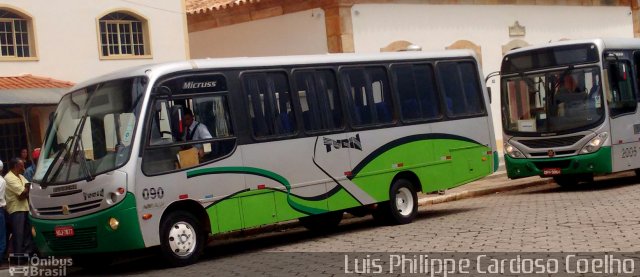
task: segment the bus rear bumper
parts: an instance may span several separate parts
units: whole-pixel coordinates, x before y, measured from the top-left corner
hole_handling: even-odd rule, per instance
[[[35,235],[33,239],[40,253],[44,255],[53,255],[57,256],[96,253],[116,252],[144,248],[143,238],[140,229],[135,203],[135,198],[131,193],[127,193],[125,199],[113,207],[96,213],[71,219],[55,220],[31,218],[31,223],[35,230]],[[71,226],[73,230],[73,236],[55,237],[55,227]],[[118,226],[115,231],[110,227],[109,222],[112,217],[119,222]]]
[[[596,152],[589,154],[585,154],[559,158],[523,159],[514,159],[507,155],[504,156],[507,174],[510,179],[515,179],[533,176],[552,177],[544,174],[544,169],[561,169],[561,175],[582,174],[603,174],[612,172],[611,151],[611,147],[603,147]]]

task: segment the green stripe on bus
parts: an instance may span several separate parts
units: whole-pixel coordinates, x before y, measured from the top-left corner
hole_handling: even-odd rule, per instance
[[[295,202],[291,196],[291,186],[289,181],[285,178],[277,173],[259,168],[249,167],[216,167],[214,168],[205,168],[189,171],[187,173],[187,178],[191,178],[204,175],[217,174],[225,174],[229,173],[234,174],[247,174],[261,176],[275,181],[283,185],[287,191],[287,203],[294,209],[307,214],[320,214],[328,211],[329,210],[311,207]]]

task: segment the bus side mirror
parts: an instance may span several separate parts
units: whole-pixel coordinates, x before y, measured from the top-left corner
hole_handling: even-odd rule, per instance
[[[628,80],[627,79],[627,69],[626,64],[622,63],[618,63],[618,79],[624,81]]]
[[[491,87],[487,87],[489,86],[485,87],[487,88],[487,92],[490,104],[491,102],[492,104],[492,98]]]

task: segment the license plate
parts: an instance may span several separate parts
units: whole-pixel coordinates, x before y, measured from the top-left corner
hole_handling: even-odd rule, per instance
[[[559,168],[547,168],[543,169],[543,175],[548,176],[560,175],[561,173],[561,169]]]
[[[59,226],[54,228],[56,238],[57,237],[67,237],[74,236],[74,230],[72,226]]]

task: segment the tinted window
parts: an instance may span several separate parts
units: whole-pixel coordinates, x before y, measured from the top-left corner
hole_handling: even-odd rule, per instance
[[[476,66],[472,63],[465,62],[463,63],[459,63],[462,80],[467,107],[467,112],[471,114],[478,114],[484,112],[484,107],[482,95],[482,91],[480,88],[478,80],[478,74]]]
[[[401,109],[401,113],[403,120],[407,120],[428,119],[438,117],[440,114],[439,102],[437,96],[433,70],[431,66],[427,64],[422,64],[418,65],[401,65],[393,66],[392,71],[396,80],[396,86],[399,96],[400,105]]]
[[[267,73],[253,73],[247,74],[243,77],[245,88],[245,92],[248,96],[250,118],[252,123],[253,133],[255,137],[266,137],[293,134],[295,130],[295,124],[293,114],[291,107],[291,98],[288,80],[286,74],[281,72],[269,72]]]
[[[636,110],[637,102],[635,93],[632,84],[631,69],[629,61],[624,60],[610,61],[608,65],[609,73],[609,90],[606,97],[610,108],[611,115],[616,116],[621,114],[634,112]]]
[[[477,77],[477,71],[475,67],[472,63],[443,62],[438,64],[437,68],[444,96],[444,105],[448,116],[463,116],[479,114],[484,112],[483,103]]]
[[[381,67],[368,67],[366,68],[351,68],[342,70],[342,77],[347,93],[349,108],[352,124],[358,126],[375,124],[388,123],[393,121],[393,109],[390,88],[385,68]]]
[[[342,115],[342,109],[340,103],[339,93],[333,71],[329,70],[317,70],[315,71],[299,71],[295,73],[296,84],[305,130],[309,131],[332,130],[341,128],[343,126]]]

